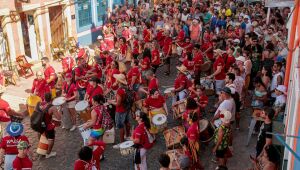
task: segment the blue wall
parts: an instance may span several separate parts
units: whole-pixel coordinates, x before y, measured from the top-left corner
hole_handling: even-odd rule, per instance
[[[294,170],[300,170],[300,161],[295,158],[294,161],[295,159],[294,166]],[[300,139],[297,139],[296,152],[299,156],[300,154]],[[298,136],[300,136],[300,128],[298,131]]]

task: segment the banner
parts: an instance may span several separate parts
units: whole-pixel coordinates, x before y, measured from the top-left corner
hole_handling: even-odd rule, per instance
[[[265,7],[271,7],[269,8],[276,7],[293,7],[294,5],[294,1],[288,0],[265,0]]]

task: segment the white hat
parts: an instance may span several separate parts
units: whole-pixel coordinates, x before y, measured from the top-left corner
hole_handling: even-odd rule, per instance
[[[286,92],[286,87],[283,85],[279,85],[276,87],[276,91],[277,90],[285,94]]]
[[[99,35],[97,38],[97,40],[103,40],[103,36]]]
[[[113,77],[119,82],[123,84],[127,85],[127,83],[126,78],[124,74],[114,74]]]
[[[244,56],[238,56],[240,57],[236,58],[236,61],[246,62],[244,61],[246,60]]]
[[[232,42],[236,43],[240,43],[240,40],[238,39],[234,39],[234,41]]]
[[[230,123],[232,115],[231,112],[230,112],[226,110],[222,110],[220,113],[220,118],[222,122],[226,123]]]

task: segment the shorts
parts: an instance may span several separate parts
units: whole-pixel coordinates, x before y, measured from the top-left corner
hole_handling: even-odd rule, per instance
[[[76,102],[75,100],[71,101],[67,103],[67,108],[75,108]]]
[[[51,139],[49,140],[54,140],[55,138],[55,130],[54,129],[52,130],[47,130],[45,131],[45,135],[48,140]]]
[[[116,127],[120,129],[124,128],[126,123],[129,122],[129,114],[125,112],[121,112],[120,114],[120,112],[116,112],[115,117],[115,119]]]
[[[99,139],[104,133],[104,129],[102,128],[98,129],[92,129],[90,136],[91,137],[95,139]]]
[[[227,148],[226,148],[222,150],[216,150],[216,157],[219,158],[225,158],[225,153],[226,155]]]
[[[221,90],[225,87],[225,80],[215,80],[215,88],[216,94],[220,94]]]

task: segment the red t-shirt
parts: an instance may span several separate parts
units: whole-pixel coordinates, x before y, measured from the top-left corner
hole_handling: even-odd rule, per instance
[[[160,54],[158,50],[159,49],[155,49],[153,50],[152,51],[152,65],[160,65]],[[154,61],[155,57],[157,59],[158,60]]]
[[[200,69],[202,64],[204,64],[204,60],[202,55],[201,52],[197,52],[199,53],[196,53],[194,58],[193,59],[195,65],[195,69],[199,69],[198,70]]]
[[[209,42],[204,42],[201,47],[201,51],[203,51],[203,52],[207,50],[209,48],[214,46],[213,45],[212,43],[208,41]],[[211,50],[207,52],[206,53],[206,54],[209,59],[213,59],[213,49],[211,48]]]
[[[120,47],[121,54],[125,55],[127,51],[127,45],[125,44],[121,44]]]
[[[144,123],[139,124],[135,129],[134,128],[133,137],[132,135],[133,139],[139,139],[140,141],[140,142],[136,144],[141,144],[142,146],[145,142],[145,136],[146,138],[145,131],[145,127]]]
[[[136,67],[132,67],[127,74],[127,80],[129,85],[134,84],[139,84],[140,77],[140,73],[139,68],[135,66]],[[132,82],[132,77],[134,76],[138,77],[136,78],[135,82]]]
[[[101,94],[99,95],[103,95],[103,88],[102,90],[101,86],[96,85],[96,88],[95,88],[90,85],[88,85],[86,92],[89,96],[89,103],[92,104],[92,98],[95,96]]]
[[[96,170],[100,170],[100,157],[103,153],[106,145],[104,142],[100,141],[95,141],[89,146],[93,146],[94,150],[93,148],[93,155],[92,164],[98,169]]]
[[[112,63],[113,59],[109,54],[106,58],[106,65],[110,65]]]
[[[13,162],[13,166],[12,164],[14,170],[31,170],[33,165],[31,160],[30,160],[27,155],[25,158],[21,158],[17,156]]]
[[[152,78],[149,83],[148,86],[148,91],[151,91],[153,89],[157,89],[158,91],[158,80],[156,78]]]
[[[100,44],[99,48],[101,52],[103,52],[109,50],[107,44],[104,42]]]
[[[225,64],[225,72],[227,72],[230,67],[230,66],[234,64],[236,60],[235,60],[234,56],[228,56],[230,55],[222,57],[225,59],[228,59],[223,61],[227,62]]]
[[[164,31],[159,31],[157,34],[156,38],[160,47],[162,47],[164,43],[165,36],[163,35]]]
[[[25,142],[29,143],[29,141],[27,137],[22,135],[18,137],[6,136],[4,138],[3,137],[1,142],[0,144],[0,148],[4,149],[5,150],[5,154],[15,155],[19,153],[18,152],[17,146],[20,141],[27,141]]]
[[[94,72],[97,73],[97,78],[101,79],[102,77],[102,69],[100,64],[95,64],[94,67],[95,68]]]
[[[116,81],[116,80],[113,76],[113,75],[118,74],[120,74],[120,71],[119,70],[115,68],[116,69],[110,70],[109,82],[108,87],[114,89],[112,90],[117,90],[118,89],[118,85],[114,86],[112,86]]]
[[[46,80],[44,79],[38,80],[40,79],[34,79],[31,91],[33,94],[36,90],[36,95],[40,97],[41,99],[45,99],[44,98],[45,93],[50,92],[50,89],[48,85],[47,84]]]
[[[5,112],[9,112],[11,109],[9,104],[7,103],[9,102],[4,101],[6,100],[0,99],[0,110],[4,110]]]
[[[198,122],[194,122],[189,128],[186,134],[187,134],[188,141],[189,140],[196,140],[196,142],[199,138],[199,131]]]
[[[162,48],[164,54],[167,55],[168,54],[169,56],[172,52],[172,39],[170,37],[166,37],[164,40],[163,46],[163,50]]]
[[[136,39],[133,43],[133,49],[132,53],[135,54],[139,54],[139,44],[137,40]]]
[[[151,37],[151,33],[148,29],[144,29],[143,32],[143,36],[144,42],[150,42]]]
[[[74,95],[77,91],[76,85],[73,83],[69,85],[65,82],[64,81],[63,86],[62,90],[63,88],[63,93],[67,95],[64,97],[69,98],[73,96],[74,96]],[[74,98],[73,100],[75,100]]]
[[[44,70],[44,75],[46,82],[49,78],[50,80],[50,76],[56,76],[56,74],[54,68],[51,66],[50,66]],[[49,83],[48,84],[51,89],[53,89],[56,83],[56,80],[55,79],[53,80]]]
[[[120,106],[116,106],[116,112],[122,113],[126,112],[126,110],[124,106],[123,102],[125,95],[125,90],[123,88],[119,88],[117,91],[117,95],[119,95],[121,99],[121,105]]]
[[[81,68],[83,67],[76,67],[75,70],[75,76],[82,77],[80,76],[85,76],[87,72],[90,68],[89,66],[85,67]],[[76,84],[77,89],[82,88],[86,88],[88,83],[87,81],[82,80],[78,80],[77,79]]]
[[[182,41],[183,41],[185,37],[185,33],[183,29],[181,29],[176,38],[177,40]]]
[[[74,63],[75,63],[73,58],[71,57],[65,57],[62,61],[62,67],[64,72],[65,70],[65,73],[71,73],[72,71],[72,67],[73,69]]]
[[[80,159],[76,160],[74,166],[74,170],[92,170],[92,163],[83,161],[84,160],[78,160]]]
[[[195,62],[193,61],[194,60],[190,61],[187,59],[186,58],[183,62],[183,64],[187,69],[189,71],[193,71],[194,69]]]
[[[149,57],[145,57],[145,59],[144,57],[141,63],[143,65],[147,67],[144,68],[142,67],[143,72],[145,70],[151,69],[150,68],[150,61]]]
[[[145,100],[145,104],[147,107],[162,108],[165,102],[165,98],[161,95],[159,95],[158,98],[155,98],[149,97]]]
[[[221,72],[219,74],[215,75],[215,80],[224,80],[226,78],[225,69],[225,64],[223,58],[219,56],[219,58],[218,56],[213,65],[214,72],[215,71],[217,70],[217,66],[222,66]]]
[[[181,74],[175,79],[174,86],[175,90],[176,89],[182,86],[184,86],[185,89],[186,87],[187,81],[187,77],[185,75]]]

